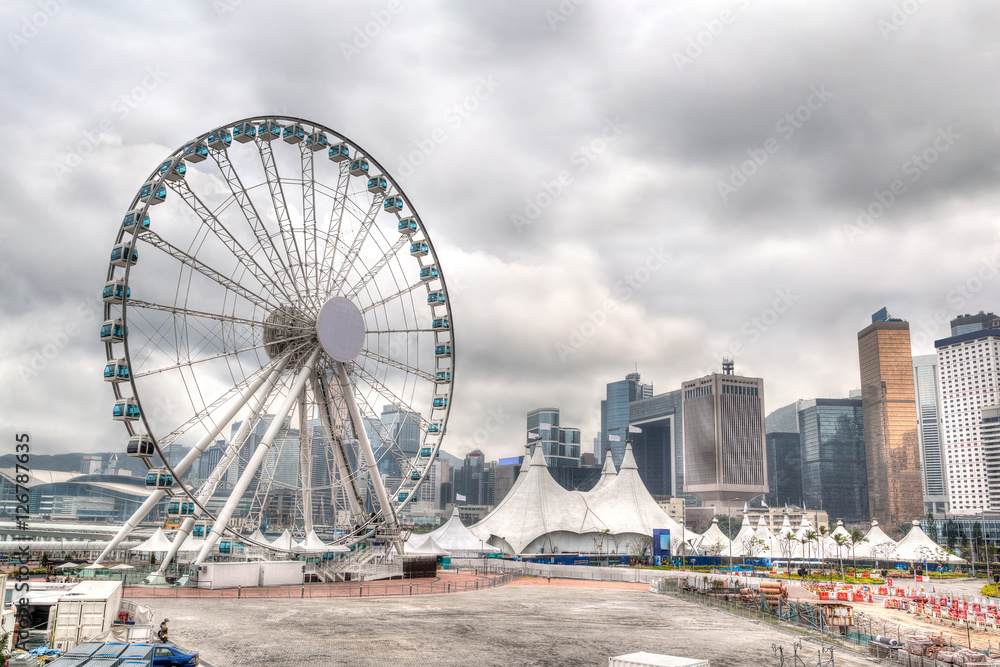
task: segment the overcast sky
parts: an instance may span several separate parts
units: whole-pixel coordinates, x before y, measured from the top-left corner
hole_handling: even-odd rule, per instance
[[[459,354],[446,450],[461,455],[479,445],[490,459],[519,453],[528,409],[561,407],[564,425],[581,427],[586,452],[596,431],[606,385],[636,368],[658,393],[719,367],[723,354],[734,355],[737,373],[765,378],[767,412],[798,398],[842,396],[859,385],[856,334],[881,306],[912,323],[915,354],[929,353],[955,314],[1000,309],[1000,174],[1000,7],[986,3],[861,0],[834,2],[608,2],[268,3],[234,0],[159,4],[38,0],[0,4],[0,107],[7,122],[0,165],[0,422],[5,433],[31,431],[38,453],[121,450],[125,430],[110,420],[111,389],[100,380],[105,356],[97,335],[101,289],[121,213],[154,165],[192,137],[235,119],[267,113],[304,117],[343,132],[386,166],[420,212],[450,284]]]

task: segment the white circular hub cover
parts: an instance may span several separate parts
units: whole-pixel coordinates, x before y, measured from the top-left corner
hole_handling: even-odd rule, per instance
[[[335,297],[327,301],[322,308],[316,322],[318,339],[326,353],[335,360],[344,363],[352,361],[359,353],[364,344],[365,326],[361,312],[351,300],[341,297]]]

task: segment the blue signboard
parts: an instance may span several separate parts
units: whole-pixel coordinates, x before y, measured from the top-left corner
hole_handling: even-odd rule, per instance
[[[663,559],[669,559],[671,554],[670,529],[653,529],[653,552],[654,558],[659,557]]]
[[[522,462],[522,457],[518,456],[516,457],[512,457],[500,458],[497,465],[520,465]]]

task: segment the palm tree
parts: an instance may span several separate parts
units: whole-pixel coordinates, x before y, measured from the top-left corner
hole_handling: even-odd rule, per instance
[[[856,562],[856,547],[858,544],[868,541],[865,535],[859,528],[855,527],[849,531],[848,539],[849,539],[853,556],[855,574],[857,569]]]
[[[810,529],[804,533],[802,538],[802,542],[807,545],[812,542],[817,541],[819,537],[819,533],[817,531]],[[807,561],[807,570],[808,568],[808,561],[811,554],[811,549],[809,555],[806,559]]]
[[[818,528],[818,536],[817,540],[818,554],[818,558],[823,559],[824,557],[823,550],[824,542],[823,540],[829,535],[830,531],[829,527],[825,525],[820,525]]]
[[[838,553],[838,558],[840,561],[842,578],[846,581],[846,577],[844,573],[843,562],[841,555],[841,548],[850,541],[850,537],[841,533],[832,536],[832,538],[837,547]]]
[[[792,557],[794,548],[793,546],[798,540],[790,529],[783,534],[779,533],[778,540],[782,555],[786,561],[786,568],[787,578],[790,578],[790,570]]]

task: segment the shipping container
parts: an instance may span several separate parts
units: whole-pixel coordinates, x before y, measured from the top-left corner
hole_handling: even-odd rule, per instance
[[[263,562],[217,563],[207,563],[199,566],[198,575],[198,587],[206,589],[219,589],[224,588],[293,585],[304,584],[304,564],[300,561],[265,561]]]
[[[62,595],[50,611],[49,624],[51,631],[49,646],[61,651],[66,651],[79,643],[110,629],[113,625],[117,617],[122,598],[122,583],[117,581],[88,581],[76,585],[69,592]]]
[[[609,658],[609,667],[709,667],[709,662],[705,660],[648,653],[644,652],[630,654]]]

